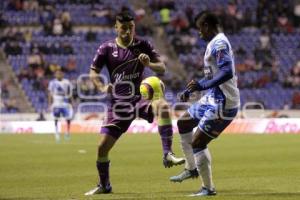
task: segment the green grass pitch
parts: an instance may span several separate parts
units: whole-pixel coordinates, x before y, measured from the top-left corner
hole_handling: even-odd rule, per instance
[[[94,187],[97,181],[97,174],[95,165],[96,153],[96,147],[99,135],[72,135],[70,142],[63,141],[59,144],[55,143],[53,135],[16,135],[0,134],[0,200],[12,200],[16,199],[25,200],[34,199],[38,200],[49,199],[57,200],[62,199],[70,200],[83,199],[91,200],[96,199],[194,199],[185,196],[199,189],[200,179],[187,181],[180,184],[170,183],[168,179],[182,170],[183,166],[177,166],[170,169],[163,169],[160,139],[157,134],[147,134],[123,135],[110,154],[111,164],[111,179],[114,193],[110,194],[91,197],[85,197],[83,194]],[[214,179],[218,193],[216,197],[209,197],[205,199],[252,200],[291,199],[300,200],[300,135],[223,135],[209,146],[213,157],[213,165]],[[178,155],[182,155],[179,142],[179,137],[176,133],[174,141],[174,150]]]

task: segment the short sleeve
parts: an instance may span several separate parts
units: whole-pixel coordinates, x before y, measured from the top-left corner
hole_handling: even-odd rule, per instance
[[[104,45],[101,45],[98,49],[96,54],[93,60],[93,62],[91,66],[91,69],[95,70],[96,72],[100,72],[103,67],[106,63],[107,57],[107,49],[106,45],[102,44]]]
[[[157,60],[159,58],[159,54],[157,52],[154,48],[154,47],[149,41],[145,41],[146,45],[146,52],[147,50],[146,54],[150,57],[150,60]]]
[[[229,46],[226,41],[222,40],[216,40],[212,47],[212,56],[214,56],[216,61],[216,63],[218,67],[222,67],[223,65],[227,63],[231,63],[232,62],[232,58],[230,54],[229,47]]]

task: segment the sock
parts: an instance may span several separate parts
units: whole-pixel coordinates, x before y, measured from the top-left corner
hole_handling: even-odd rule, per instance
[[[206,148],[202,150],[195,153],[194,155],[197,167],[200,174],[200,176],[202,180],[202,186],[203,186],[211,190],[214,189],[214,185],[212,179],[211,159],[211,156],[209,151],[208,148]]]
[[[70,132],[70,124],[71,124],[70,120],[67,120],[67,124],[66,135],[69,136]]]
[[[192,146],[192,142],[193,132],[189,132],[187,133],[182,133],[180,134],[181,140],[181,146],[186,159],[185,166],[186,169],[191,170],[195,169],[196,167],[193,151]]]
[[[99,158],[97,161],[97,167],[99,178],[99,185],[104,186],[102,187],[106,187],[110,185],[109,174],[109,170],[110,160],[109,162],[108,158]]]
[[[55,138],[57,141],[60,140],[60,137],[58,129],[58,120],[55,120]]]
[[[158,128],[161,139],[163,151],[164,155],[168,153],[168,152],[172,152],[172,148],[173,132],[171,121],[169,118],[167,119],[159,119],[158,126],[159,124]]]

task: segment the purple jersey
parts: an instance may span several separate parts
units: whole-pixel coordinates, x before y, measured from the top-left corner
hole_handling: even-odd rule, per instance
[[[156,60],[159,56],[152,46],[147,40],[143,40],[138,38],[134,38],[132,44],[126,48],[123,48],[117,45],[116,40],[110,40],[102,44],[98,49],[93,61],[92,69],[100,72],[105,64],[107,68],[110,76],[110,79],[113,84],[115,88],[115,93],[119,96],[112,99],[118,100],[122,100],[121,96],[126,97],[133,95],[139,95],[139,87],[143,77],[144,68],[143,63],[139,62],[138,57],[141,53],[145,53],[149,56],[151,61]],[[133,87],[128,84],[128,82],[133,83]]]

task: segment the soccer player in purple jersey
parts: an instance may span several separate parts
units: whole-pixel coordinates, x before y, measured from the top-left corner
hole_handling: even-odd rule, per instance
[[[141,100],[139,89],[142,80],[145,67],[149,67],[153,71],[157,73],[164,73],[166,67],[153,47],[148,41],[140,39],[134,36],[135,32],[134,16],[129,12],[121,12],[116,17],[115,29],[117,33],[117,38],[103,43],[99,48],[90,69],[90,76],[99,91],[111,94],[111,101],[107,113],[107,118],[101,128],[102,137],[98,148],[97,168],[99,175],[99,183],[96,188],[84,194],[91,195],[105,193],[110,193],[112,189],[109,177],[109,168],[110,162],[108,156],[110,150],[121,135],[126,132],[132,121],[137,117],[142,118],[152,123],[156,115],[158,118],[158,128],[161,138],[164,156],[163,157],[163,163],[167,168],[178,164],[182,164],[186,161],[182,158],[176,158],[172,151],[172,137],[173,133],[170,115],[168,110],[169,106],[164,99],[160,99],[159,102],[152,105],[150,101]],[[105,64],[109,73],[111,83],[106,85],[100,81],[97,77]],[[153,105],[159,105],[158,107]]]

